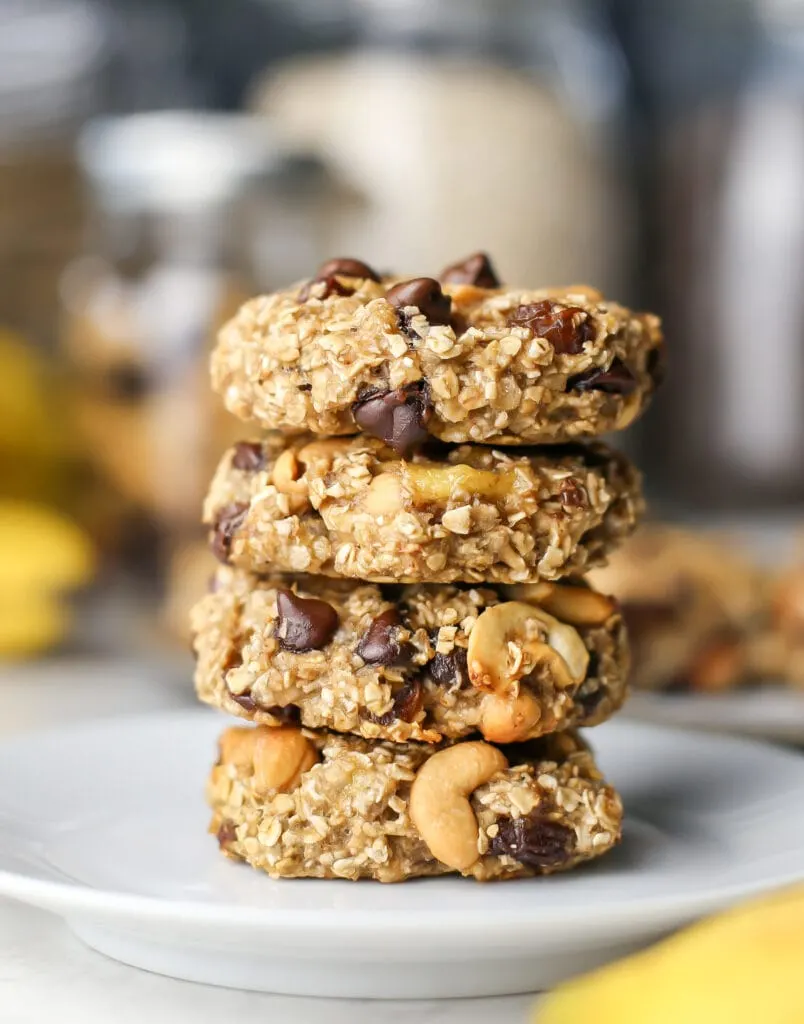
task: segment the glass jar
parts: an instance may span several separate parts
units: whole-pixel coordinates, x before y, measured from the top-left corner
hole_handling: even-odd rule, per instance
[[[356,0],[347,4],[305,1],[293,5],[307,35],[304,50],[317,52],[270,67],[254,92],[253,106],[269,116],[286,138],[320,156],[344,187],[343,206],[328,218],[329,253],[349,253],[398,272],[433,273],[462,255],[482,247],[490,252],[505,279],[518,284],[564,284],[586,280],[622,298],[626,288],[631,216],[620,169],[623,68],[615,43],[595,14],[595,5],[569,0]]]
[[[288,168],[262,121],[236,115],[171,112],[103,120],[90,125],[82,136],[78,153],[90,188],[93,213],[86,254],[69,267],[62,281],[64,349],[73,372],[75,412],[88,455],[123,510],[140,515],[160,536],[176,538],[198,533],[202,498],[222,450],[249,429],[230,418],[208,385],[208,355],[218,328],[259,285],[273,285],[259,274],[279,262],[276,251],[284,252],[286,271],[303,276],[310,262],[306,211],[296,216],[288,197]]]
[[[754,3],[686,2],[666,6],[674,19],[675,33],[662,32],[663,23],[646,19],[640,50],[658,59],[643,75],[653,112],[653,175],[648,208],[653,250],[645,262],[650,301],[664,317],[669,349],[669,374],[654,408],[644,422],[645,459],[656,470],[647,478],[658,485],[657,498],[675,512],[771,511],[804,503],[804,301],[800,284],[804,272],[804,10],[799,2],[764,0]]]

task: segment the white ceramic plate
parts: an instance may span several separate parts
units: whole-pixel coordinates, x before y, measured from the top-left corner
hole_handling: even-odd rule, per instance
[[[712,732],[723,732],[786,743],[804,745],[804,691],[797,692],[781,685],[767,685],[755,689],[715,695],[694,694],[633,692],[623,712],[629,717],[639,721]]]
[[[804,878],[804,757],[740,740],[683,733],[627,722],[609,724],[594,731],[602,767],[623,792],[628,818],[622,847],[588,868],[549,878],[483,885],[454,877],[389,886],[368,882],[274,881],[222,858],[205,830],[208,816],[201,794],[223,718],[201,710],[117,719],[22,736],[0,742],[0,893],[58,912],[85,942],[113,958],[160,973],[213,984],[293,994],[389,998],[450,997],[531,991],[626,952],[695,917],[757,891]]]

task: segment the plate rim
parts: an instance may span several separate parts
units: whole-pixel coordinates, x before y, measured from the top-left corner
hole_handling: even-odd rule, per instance
[[[432,909],[383,908],[347,910],[335,907],[303,908],[267,908],[179,899],[175,900],[105,888],[94,888],[84,882],[37,878],[21,872],[0,868],[0,895],[64,915],[139,924],[203,925],[205,929],[236,928],[242,933],[265,933],[266,929],[282,928],[284,941],[296,934],[307,936],[312,925],[323,938],[337,936],[344,951],[388,935],[388,920],[392,914],[396,953],[404,941],[409,951],[419,945],[425,927],[428,945],[449,936],[452,952],[476,946],[476,929],[481,927],[484,943],[508,950],[529,935],[556,927],[556,938],[563,942],[581,932],[592,942],[604,932],[614,938],[634,931],[647,932],[673,926],[726,907],[734,902],[804,881],[804,856],[800,867],[791,866],[768,878],[717,887],[703,894],[656,896],[607,905],[603,912],[589,914],[589,905],[572,904],[562,907],[506,913],[493,921],[484,908],[451,909],[449,915],[440,915],[435,904]],[[29,742],[33,736],[45,744],[49,738],[75,741],[83,733],[98,735],[112,723],[141,726],[175,722],[214,721],[207,710],[194,708],[120,715],[67,724],[63,729],[28,730],[0,738],[0,753]],[[742,751],[748,748],[792,765],[804,774],[803,755],[755,738],[713,734],[625,718],[613,723],[622,729],[661,734],[670,741],[675,734],[689,741]],[[444,877],[440,882],[466,885],[468,894],[476,884],[471,880]],[[325,880],[331,885],[373,884],[369,881]],[[427,885],[428,879],[418,879],[413,884]]]

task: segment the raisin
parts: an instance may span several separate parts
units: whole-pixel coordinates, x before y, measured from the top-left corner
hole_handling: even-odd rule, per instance
[[[248,511],[248,503],[237,502],[228,504],[221,508],[216,515],[211,541],[211,548],[213,553],[222,563],[227,563],[230,557],[232,541],[235,533],[242,524]]]
[[[239,442],[234,447],[234,453],[232,459],[232,466],[237,470],[249,472],[256,472],[264,468],[265,464],[265,458],[261,443],[255,442]]]
[[[432,681],[439,685],[452,686],[461,689],[469,683],[466,648],[454,647],[450,653],[446,654],[436,653],[427,665]]]
[[[537,869],[557,867],[567,862],[573,855],[576,844],[575,832],[566,826],[542,816],[536,811],[524,817],[504,819],[499,822],[497,835],[491,839],[489,850],[495,856],[507,855],[522,864]]]
[[[511,326],[530,328],[534,336],[544,338],[552,345],[557,354],[580,354],[586,342],[595,337],[595,327],[585,310],[578,307],[559,305],[548,300],[519,306],[512,314],[509,322]]]

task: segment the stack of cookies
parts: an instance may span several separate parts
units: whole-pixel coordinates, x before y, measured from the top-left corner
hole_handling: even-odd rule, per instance
[[[608,719],[624,701],[628,663],[627,639],[616,601],[590,588],[581,577],[632,531],[642,510],[641,477],[623,456],[588,438],[629,425],[646,406],[661,369],[662,340],[657,318],[633,313],[585,287],[532,291],[502,288],[486,255],[477,254],[431,278],[384,278],[357,259],[333,259],[301,287],[251,300],[222,331],[212,362],[213,383],[229,410],[268,434],[233,446],[217,470],[204,508],[213,549],[223,565],[192,615],[200,699],[257,726],[226,729],[207,789],[220,849],[276,877],[369,878],[387,882],[455,872],[483,880],[561,871],[608,851],[619,840],[622,806],[576,730]]]

